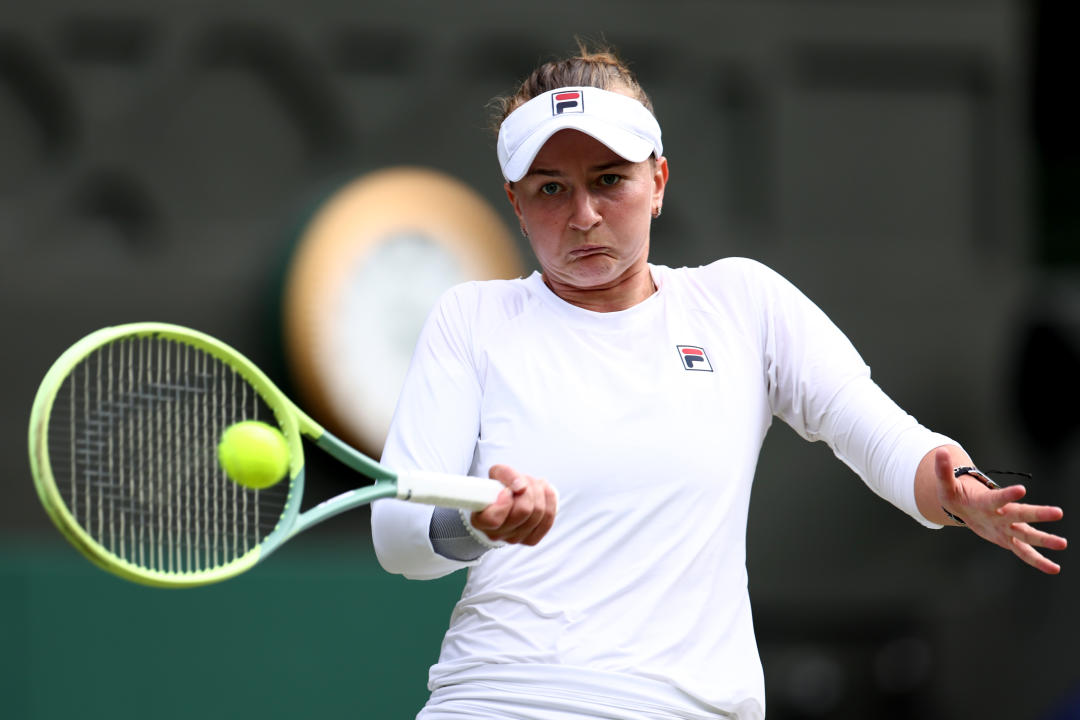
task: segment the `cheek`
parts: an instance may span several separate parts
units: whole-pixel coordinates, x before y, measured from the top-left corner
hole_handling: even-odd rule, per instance
[[[651,195],[640,193],[634,193],[633,196],[623,198],[618,202],[611,205],[607,214],[611,221],[623,227],[637,229],[650,226],[651,222],[651,212],[652,204]]]
[[[528,242],[535,257],[543,263],[548,258],[555,254],[557,241],[551,234],[542,228],[535,228],[530,226]]]
[[[520,217],[529,230],[530,237],[535,233],[544,233],[551,232],[553,228],[557,228],[562,221],[557,203],[549,201],[536,203],[520,203]]]
[[[618,191],[612,194],[612,199],[618,201],[618,205],[628,214],[650,211],[653,199],[652,184],[639,177],[633,181],[623,184]]]

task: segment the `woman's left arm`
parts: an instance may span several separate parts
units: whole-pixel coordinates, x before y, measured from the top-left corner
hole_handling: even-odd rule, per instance
[[[977,478],[967,474],[955,475],[956,468],[973,467],[972,459],[959,447],[950,445],[937,448],[926,454],[918,465],[915,481],[916,502],[920,511],[928,520],[945,525],[965,525],[980,537],[1011,551],[1026,563],[1047,574],[1058,574],[1061,567],[1044,556],[1037,548],[1059,551],[1067,547],[1067,539],[1033,528],[1032,523],[1058,521],[1064,516],[1060,507],[1019,503],[1026,493],[1024,485],[1013,485],[992,490]]]

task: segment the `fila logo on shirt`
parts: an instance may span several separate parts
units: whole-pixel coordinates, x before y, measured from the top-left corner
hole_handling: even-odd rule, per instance
[[[714,372],[712,366],[704,349],[696,346],[682,345],[677,345],[677,349],[684,368],[686,370]]]
[[[553,115],[557,115],[565,113],[584,113],[583,100],[583,93],[579,90],[573,91],[566,91],[553,94],[552,99],[552,105]]]

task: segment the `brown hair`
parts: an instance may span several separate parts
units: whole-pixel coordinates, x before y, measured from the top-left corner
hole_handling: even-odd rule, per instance
[[[524,80],[513,94],[496,98],[490,103],[493,108],[491,127],[496,136],[502,123],[510,113],[531,99],[551,90],[563,87],[590,86],[613,91],[623,91],[643,104],[650,112],[654,112],[651,101],[626,63],[618,57],[614,49],[603,45],[592,51],[578,38],[578,54],[561,60],[547,62],[539,66]]]

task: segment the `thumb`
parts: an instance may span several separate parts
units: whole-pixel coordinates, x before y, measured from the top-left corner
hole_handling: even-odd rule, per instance
[[[960,491],[960,485],[959,481],[955,476],[951,456],[948,450],[942,448],[938,448],[935,454],[935,470],[939,483],[941,489],[946,497],[955,497]]]
[[[524,475],[510,466],[502,464],[491,465],[489,472],[489,478],[494,479],[500,482],[505,486],[516,492],[523,490],[528,484]]]

